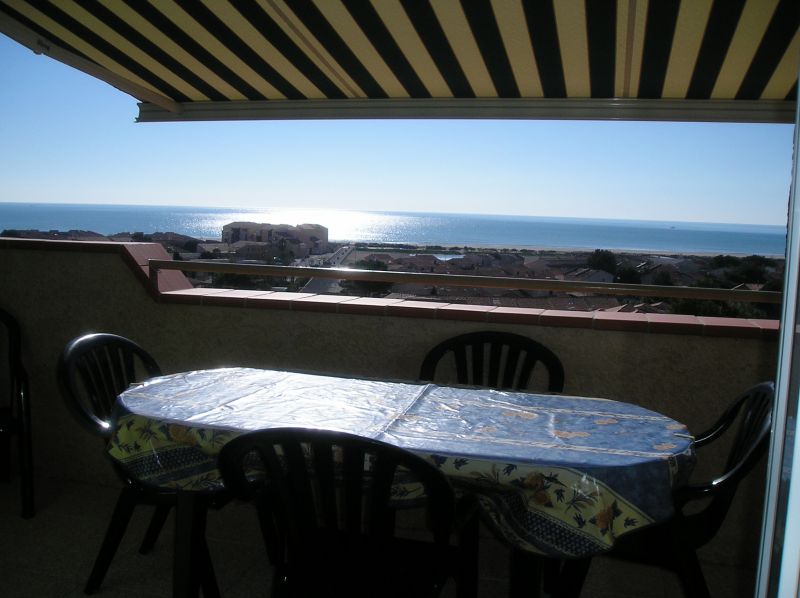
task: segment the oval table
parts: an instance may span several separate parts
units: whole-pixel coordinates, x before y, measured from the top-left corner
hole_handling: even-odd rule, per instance
[[[178,490],[202,491],[218,489],[221,483],[215,457],[228,440],[247,431],[286,426],[323,428],[349,432],[388,442],[428,458],[444,471],[458,491],[475,495],[495,532],[512,546],[528,552],[568,558],[596,555],[609,550],[620,535],[669,518],[673,514],[672,491],[686,482],[695,462],[692,438],[682,423],[638,406],[605,399],[324,376],[290,372],[244,368],[225,368],[166,375],[134,386],[118,397],[115,429],[107,451],[141,482]],[[396,494],[413,500],[415,488],[398,488]]]

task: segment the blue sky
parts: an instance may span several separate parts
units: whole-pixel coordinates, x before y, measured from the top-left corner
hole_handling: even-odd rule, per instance
[[[657,220],[785,224],[791,171],[792,126],[786,125],[540,121],[283,121],[135,124],[136,100],[106,84],[30,51],[0,34],[0,202],[33,202],[327,208],[509,214]]]

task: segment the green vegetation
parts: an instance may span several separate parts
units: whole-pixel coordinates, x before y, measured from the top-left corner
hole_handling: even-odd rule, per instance
[[[392,283],[375,281],[342,280],[340,285],[345,294],[361,296],[382,296],[388,293],[391,289]],[[388,271],[388,265],[384,262],[376,260],[360,260],[353,264],[354,268],[377,271]]]
[[[732,289],[743,284],[759,285],[763,291],[781,291],[783,286],[782,265],[778,260],[756,255],[741,257],[726,255],[718,255],[713,257],[686,257],[693,262],[695,269],[690,269],[692,282],[679,282],[673,279],[673,273],[667,270],[660,269],[655,272],[648,284],[667,287],[681,284],[701,288]],[[622,301],[633,302],[665,303],[673,313],[690,315],[747,318],[779,318],[780,306],[776,304],[658,297],[630,296],[618,298]],[[644,275],[652,266],[646,262],[635,267],[610,251],[597,249],[586,258],[587,266],[615,273],[615,282],[641,284]]]
[[[636,269],[630,266],[625,266],[617,269],[614,281],[620,283],[637,284],[641,284],[642,281],[640,272]]]
[[[587,258],[587,265],[593,269],[602,270],[613,274],[617,274],[617,257],[612,251],[597,249]]]

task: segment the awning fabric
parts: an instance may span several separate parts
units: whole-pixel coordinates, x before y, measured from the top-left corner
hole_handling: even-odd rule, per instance
[[[796,0],[237,0],[54,0],[0,0],[0,30],[23,44],[110,82],[142,102],[140,120],[225,118],[434,117],[535,117],[538,109],[544,117],[625,118],[625,110],[647,107],[653,118],[680,119],[683,112],[704,112],[697,120],[727,120],[793,120],[800,52],[800,2]]]

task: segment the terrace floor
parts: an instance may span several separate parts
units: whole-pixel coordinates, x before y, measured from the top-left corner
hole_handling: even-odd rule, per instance
[[[0,543],[0,595],[6,598],[29,597],[80,597],[118,493],[117,488],[39,477],[36,481],[37,514],[34,518],[25,521],[19,517],[19,497],[17,480],[0,485],[0,527],[4,541]],[[232,503],[221,510],[209,513],[208,539],[222,596],[229,598],[269,596],[270,571],[257,530],[255,515],[249,505]],[[171,593],[171,552],[172,528],[169,521],[151,555],[138,555],[137,549],[150,514],[148,507],[141,507],[135,516],[98,595],[125,597],[169,597]],[[631,566],[606,558],[598,558],[594,562],[582,596],[597,598],[667,598],[681,595],[677,581],[671,574],[655,569]],[[480,598],[504,597],[507,593],[507,550],[493,538],[487,537],[481,542]],[[704,568],[714,596],[753,596],[747,584],[741,584],[740,572],[707,564]],[[444,598],[455,598],[454,588],[451,583],[443,593]]]

